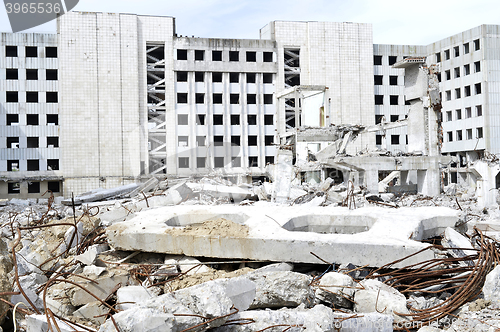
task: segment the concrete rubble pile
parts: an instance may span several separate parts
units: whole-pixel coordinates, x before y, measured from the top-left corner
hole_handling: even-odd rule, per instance
[[[199,179],[191,178],[163,181],[152,179],[146,183],[103,193],[99,191],[66,200],[14,201],[0,208],[0,296],[0,323],[3,330],[42,331],[258,331],[391,331],[406,328],[411,331],[481,331],[500,327],[500,272],[499,268],[500,212],[496,206],[478,208],[474,193],[457,185],[447,186],[442,194],[432,197],[419,194],[369,193],[365,188],[327,178],[319,183],[294,183],[286,189],[276,187],[276,183],[258,181],[247,184],[244,178],[227,180],[217,175]],[[381,183],[381,190],[390,187],[392,179]]]

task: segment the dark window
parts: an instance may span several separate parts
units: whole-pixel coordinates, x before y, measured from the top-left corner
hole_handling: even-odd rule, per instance
[[[474,49],[475,51],[480,50],[480,41],[481,40],[477,39],[475,40],[474,41]]]
[[[206,158],[204,157],[197,157],[197,168],[205,168],[206,166]]]
[[[390,98],[390,105],[398,105],[399,96],[395,95],[391,95]]]
[[[187,60],[187,50],[182,49],[178,49],[177,52],[177,60]]]
[[[397,115],[391,115],[390,117],[390,121],[393,122],[397,122],[399,120],[399,116]]]
[[[18,80],[18,69],[6,69],[6,79],[9,80]]]
[[[269,146],[273,145],[274,140],[274,136],[265,136],[265,146]]]
[[[273,104],[273,95],[271,94],[264,94],[264,104]]]
[[[455,97],[456,99],[460,99],[461,97],[461,90],[462,89],[459,88],[455,89]]]
[[[216,104],[222,104],[223,102],[223,95],[220,93],[214,93],[213,96],[213,103]]]
[[[458,130],[456,133],[457,141],[461,141],[463,138],[462,134],[462,130]]]
[[[26,92],[26,102],[29,103],[37,103],[38,101],[38,92]]]
[[[474,85],[475,89],[475,94],[478,95],[476,94],[480,94],[482,93],[481,88],[481,83],[477,83]]]
[[[445,60],[449,60],[450,58],[450,51],[449,49],[444,51],[445,59]]]
[[[460,67],[458,67],[454,68],[454,70],[455,78],[459,78],[460,76]]]
[[[39,118],[38,114],[27,114],[26,117],[27,121],[27,125],[32,125],[36,126],[39,125]]]
[[[252,51],[247,51],[246,54],[246,61],[249,62],[256,62],[256,52]]]
[[[214,168],[223,168],[224,166],[224,157],[214,157]]]
[[[380,135],[376,135],[376,145],[382,145],[382,137],[384,136]]]
[[[256,94],[247,94],[247,104],[256,104]]]
[[[223,146],[223,136],[214,136],[214,146]]]
[[[389,76],[389,81],[390,85],[398,85],[398,76]]]
[[[276,158],[273,156],[266,156],[265,159],[266,164],[274,164],[274,160]]]
[[[19,137],[7,137],[7,149],[15,149],[19,148]]]
[[[58,101],[58,92],[46,92],[46,102],[49,103],[57,103]]]
[[[398,145],[399,143],[399,135],[391,135],[391,144],[394,145]]]
[[[247,73],[246,76],[247,83],[255,83],[256,81],[256,74],[254,73]]]
[[[7,160],[7,171],[19,171],[19,160]]]
[[[266,84],[273,83],[273,74],[268,73],[264,73],[263,76],[263,83]]]
[[[188,80],[188,73],[183,71],[180,71],[176,73],[177,82],[187,82]]]
[[[195,72],[195,82],[204,82],[204,72]]]
[[[384,97],[383,95],[375,95],[375,105],[383,105],[383,101]]]
[[[19,194],[20,192],[20,183],[18,182],[10,182],[12,183],[8,183],[8,194]]]
[[[203,50],[195,50],[195,60],[198,61],[203,61],[204,59],[205,51]]]
[[[457,47],[454,47],[454,57],[459,57],[460,55],[459,46],[455,46]]]
[[[6,102],[11,103],[17,103],[18,101],[18,92],[16,91],[6,91]]]
[[[234,157],[232,160],[232,167],[241,167],[241,157]]]
[[[463,52],[464,54],[468,54],[469,52],[469,43],[465,43],[464,45],[463,43]]]
[[[189,145],[189,137],[187,136],[178,136],[178,147],[188,147]]]
[[[229,61],[239,61],[239,52],[237,51],[229,51]]]
[[[477,105],[476,108],[476,116],[482,116],[482,105]]]
[[[257,146],[257,136],[253,135],[249,135],[251,136],[248,136],[248,145],[251,146]]]
[[[231,115],[231,125],[240,125],[240,115],[233,115],[235,114]]]
[[[36,69],[26,69],[26,79],[29,80],[38,80],[38,70]]]
[[[17,114],[7,114],[6,117],[6,124],[9,126],[15,124],[19,124],[19,115]]]
[[[178,125],[188,125],[188,115],[186,114],[178,114]]]
[[[6,46],[6,57],[18,57],[18,55],[17,46]]]
[[[441,73],[437,73],[437,77],[439,83],[440,81],[441,83],[442,79]]]
[[[59,138],[57,137],[47,137],[47,147],[53,146],[55,148],[59,147]]]
[[[239,94],[230,94],[230,104],[239,104]]]
[[[263,62],[273,62],[273,52],[263,52]]]
[[[39,146],[39,138],[37,137],[27,137],[27,148],[38,148]]]
[[[40,170],[39,165],[39,160],[27,160],[27,170],[30,171],[38,171]]]
[[[450,70],[446,70],[445,72],[446,78],[446,80],[451,80],[451,74]]]
[[[480,61],[476,61],[478,62],[474,62],[474,66],[475,72],[476,73],[481,71],[481,66]]]
[[[219,114],[215,114],[214,116],[213,114],[213,125],[223,125],[223,115]]]
[[[382,56],[378,55],[374,55],[374,65],[382,65]]]
[[[478,138],[483,138],[483,128],[476,128],[477,139]]]
[[[38,55],[37,47],[30,46],[26,46],[25,50],[26,54],[26,57],[37,57]]]
[[[58,115],[56,114],[47,114],[46,118],[47,124],[49,124],[58,125]]]
[[[272,115],[264,115],[264,124],[267,125],[274,125],[274,116]]]
[[[178,160],[179,168],[189,168],[189,157],[179,157]]]
[[[389,56],[389,65],[392,65],[396,63],[397,61],[397,56]]]
[[[199,125],[205,125],[205,115],[203,114],[198,114],[196,117],[196,124]]]
[[[205,102],[205,94],[203,93],[196,93],[195,96],[195,100],[196,104],[204,104]]]
[[[467,64],[465,65],[464,66],[464,76],[466,76],[470,74],[470,66],[471,65]]]
[[[46,72],[46,80],[58,80],[58,70],[56,69],[47,69]]]
[[[384,115],[375,115],[375,124],[379,124],[383,122],[382,121],[384,117]]]
[[[231,136],[231,144],[236,146],[240,146],[240,136]]]
[[[48,190],[52,192],[53,193],[59,193],[60,191],[60,183],[57,181],[49,181],[47,184]]]
[[[440,53],[436,53],[435,55],[436,57],[436,61],[437,63],[441,62],[441,54]]]
[[[249,125],[257,125],[257,115],[249,115],[247,116],[248,124]]]
[[[212,61],[222,61],[222,51],[212,51]]]
[[[57,58],[58,54],[58,52],[57,47],[46,47],[46,57],[49,58]]]
[[[461,120],[462,118],[462,113],[461,109],[457,109],[456,112],[456,118],[457,120]]]
[[[59,170],[59,160],[57,159],[48,159],[47,162],[47,170]]]
[[[239,73],[230,73],[229,75],[230,83],[239,83]]]
[[[467,97],[471,96],[471,88],[470,86],[466,86],[465,85],[464,90],[465,97]]]
[[[381,75],[375,75],[374,78],[374,85],[382,85],[383,83],[383,76]]]
[[[222,82],[223,75],[221,74],[223,73],[217,72],[213,72],[212,75],[212,81],[215,82]]]
[[[177,103],[181,104],[185,104],[188,103],[188,94],[186,93],[177,93]]]
[[[248,156],[249,163],[249,167],[258,167],[258,157],[256,156],[250,156],[249,158]]]
[[[204,136],[197,136],[196,139],[196,146],[206,146],[206,137]]]

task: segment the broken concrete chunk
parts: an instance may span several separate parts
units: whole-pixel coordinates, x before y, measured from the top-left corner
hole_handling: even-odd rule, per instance
[[[129,286],[125,287],[121,287],[117,292],[117,304],[118,302],[117,308],[121,310],[126,310],[134,307],[138,304],[143,303],[152,298],[157,296],[159,294],[156,294],[149,289],[145,287],[141,286]]]
[[[101,304],[98,300],[97,302],[92,302],[87,304],[75,311],[74,310],[73,316],[80,318],[86,319],[98,325],[103,324],[106,319],[106,316],[102,316],[108,313],[110,309]],[[100,315],[102,317],[96,317]]]
[[[487,274],[483,288],[484,300],[491,301],[496,304],[500,304],[500,266],[496,266],[491,272]]]
[[[244,277],[237,277],[239,278],[225,279],[218,280],[224,285],[225,289],[227,295],[233,303],[234,307],[240,311],[247,310],[253,302],[256,296],[256,284],[248,278]]]
[[[83,194],[74,198],[74,205],[80,205],[87,202],[94,202],[117,196],[123,195],[128,193],[134,190],[139,187],[139,184],[130,184],[109,189],[105,189],[95,190],[92,192]],[[73,201],[72,199],[64,199],[61,203],[65,205],[71,206]]]
[[[293,264],[287,263],[275,263],[260,268],[250,273],[255,274],[256,274],[268,272],[287,271],[292,271],[293,269]]]
[[[46,315],[30,315],[26,317],[26,332],[48,332],[48,327]],[[70,332],[79,331],[79,328],[75,325],[56,319],[57,324],[61,332]],[[54,325],[52,323],[52,328]]]
[[[320,300],[334,305],[335,307],[352,308],[353,304],[353,297],[356,284],[350,276],[345,274],[335,272],[331,272],[324,275],[320,280],[316,293],[316,297]]]
[[[398,315],[395,313],[405,314],[409,314],[406,304],[406,300],[405,296],[395,289],[376,280],[372,279],[365,279],[359,283],[365,288],[356,291],[354,298],[355,303],[354,308],[355,312],[361,313],[378,312],[382,312],[385,314],[393,315],[394,321],[398,323],[407,321],[407,317]]]
[[[288,307],[295,307],[301,304],[312,305],[314,297],[314,292],[310,285],[311,279],[309,276],[294,272],[282,271],[275,272],[251,273],[246,276],[251,280],[256,283],[257,287],[256,297],[249,309],[265,308]]]
[[[102,267],[100,267],[93,265],[89,265],[91,266],[85,266],[83,269],[83,275],[90,278],[95,279],[101,275],[105,270],[106,272],[106,268]]]
[[[13,266],[10,254],[9,253],[7,244],[0,237],[0,292],[10,292],[12,289],[8,277],[9,272],[12,270]],[[9,305],[4,303],[0,301],[0,312],[4,312],[9,309]],[[3,299],[8,300],[9,296],[4,296]],[[0,319],[0,325],[3,321],[3,319]]]
[[[426,326],[421,328],[416,332],[439,332],[444,331],[436,327],[428,326]]]
[[[69,227],[64,236],[64,240],[67,247],[72,248],[80,244],[84,240],[83,229],[83,223],[79,222],[78,222],[76,226],[76,235],[75,232],[75,227]]]
[[[97,258],[97,255],[109,249],[109,246],[106,244],[98,244],[100,245],[95,245],[91,246],[83,253],[79,255],[75,256],[75,259],[86,265],[90,265],[94,264]]]
[[[442,240],[442,245],[447,248],[457,248],[447,251],[454,257],[459,258],[464,257],[470,255],[474,255],[478,253],[473,247],[470,241],[465,237],[459,233],[455,230],[449,227],[446,227],[445,234]],[[471,260],[466,262],[460,262],[461,265],[475,265]]]

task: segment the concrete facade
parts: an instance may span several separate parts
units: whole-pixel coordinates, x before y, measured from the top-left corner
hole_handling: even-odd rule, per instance
[[[443,105],[442,114],[443,132],[442,153],[461,155],[461,164],[448,166],[446,182],[474,182],[467,170],[468,162],[477,159],[483,151],[499,153],[500,117],[494,109],[499,104],[498,71],[499,26],[484,25],[426,46],[406,45],[373,45],[371,24],[319,22],[272,22],[260,30],[261,39],[251,40],[182,37],[175,32],[175,18],[124,14],[71,12],[58,19],[58,34],[2,34],[0,54],[0,126],[4,138],[0,143],[0,175],[4,181],[0,186],[0,197],[36,197],[47,188],[65,195],[78,194],[100,187],[110,188],[138,181],[143,177],[204,175],[214,171],[229,176],[243,174],[263,176],[266,164],[275,162],[278,139],[304,125],[323,127],[344,124],[372,125],[381,122],[395,122],[405,119],[409,108],[404,97],[404,69],[391,67],[394,63],[408,56],[427,56],[427,64],[439,63]],[[350,155],[378,147],[397,153],[407,153],[407,128],[402,127],[360,135],[346,147]],[[321,87],[323,93],[311,99],[312,108],[299,109],[300,119],[294,119],[294,98],[277,99],[288,89],[303,86]],[[323,149],[325,142],[308,142],[301,153]],[[38,72],[37,80],[27,78],[25,69]],[[47,47],[56,52],[55,58],[46,56]],[[15,56],[6,54],[14,47],[18,51]]]

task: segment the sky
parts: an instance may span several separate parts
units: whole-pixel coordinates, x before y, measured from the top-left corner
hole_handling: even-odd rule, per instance
[[[500,0],[421,0],[417,1],[371,0],[198,0],[80,0],[74,11],[129,13],[144,15],[172,16],[176,18],[176,31],[178,35],[212,38],[259,39],[259,29],[268,23],[277,20],[300,21],[322,21],[368,23],[373,24],[373,40],[375,44],[397,44],[426,45],[483,24],[500,24]],[[12,32],[5,7],[0,6],[0,32]],[[21,32],[46,32],[55,33],[56,29],[55,21]]]

